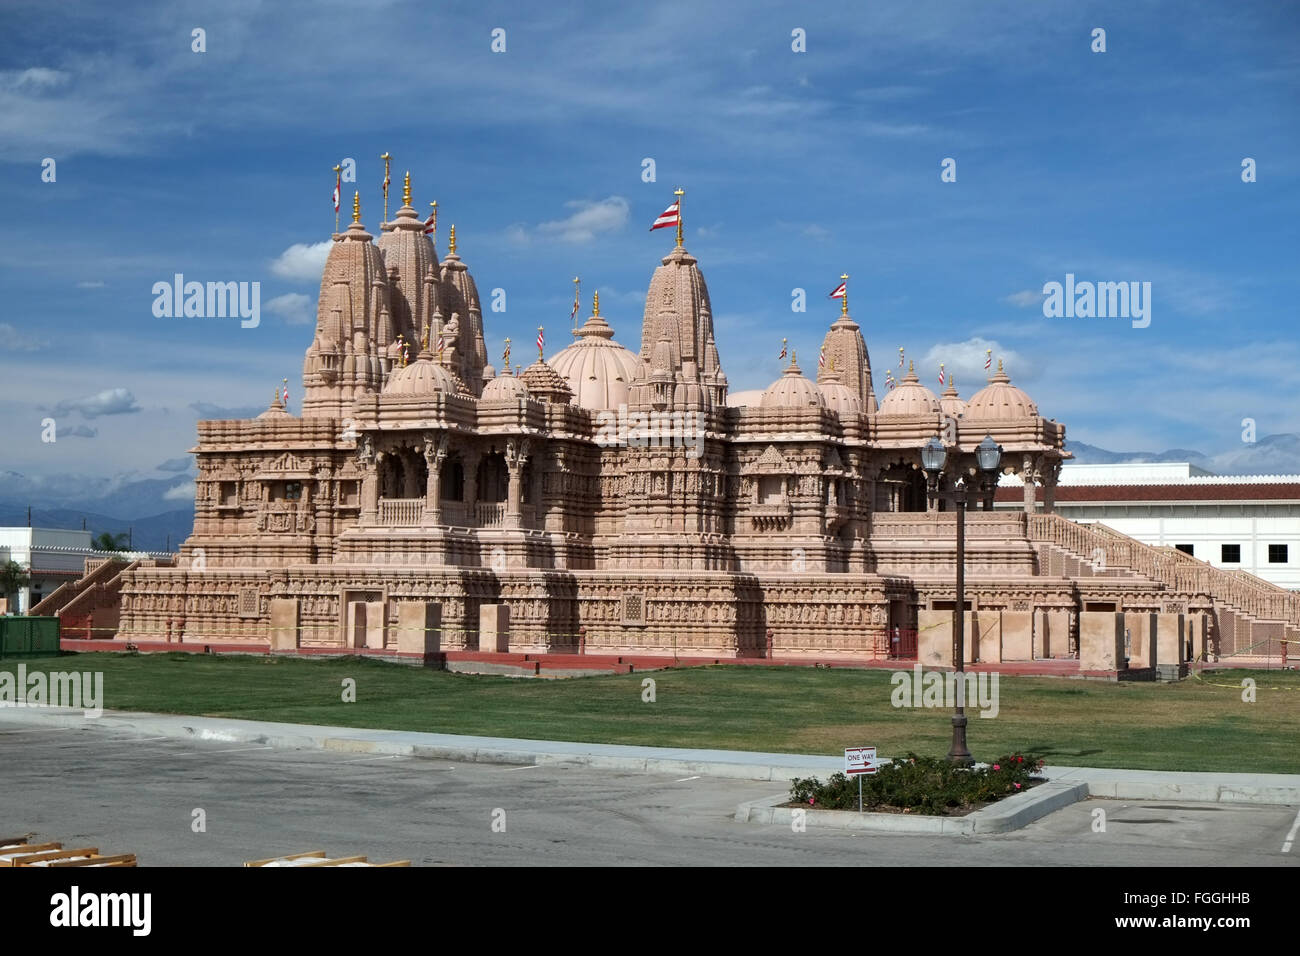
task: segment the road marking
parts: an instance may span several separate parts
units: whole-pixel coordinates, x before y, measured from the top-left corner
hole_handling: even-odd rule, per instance
[[[271,745],[265,746],[206,751],[185,752],[175,753],[174,756],[209,755],[218,755],[230,753],[235,753],[273,749]]]
[[[352,759],[341,761],[346,763],[378,760],[401,759],[410,759],[404,755],[392,754],[390,755],[382,755]]]
[[[693,780],[700,779],[700,775],[696,775],[688,777],[679,779],[674,782],[684,782]]]
[[[1281,852],[1286,853],[1290,852],[1292,846],[1297,834],[1297,830],[1300,829],[1300,812],[1298,812],[1296,819],[1293,823],[1291,828],[1287,835]]]

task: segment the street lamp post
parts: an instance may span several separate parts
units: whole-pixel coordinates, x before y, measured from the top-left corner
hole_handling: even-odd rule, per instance
[[[964,475],[960,475],[954,485],[952,498],[956,511],[956,591],[953,618],[953,659],[959,691],[952,721],[953,737],[948,756],[949,761],[960,766],[972,766],[974,761],[966,742],[967,717],[964,712],[964,617],[965,605],[964,586],[965,514],[971,487]],[[987,434],[976,450],[976,464],[981,478],[980,485],[993,480],[1001,460],[1002,448]],[[948,453],[941,440],[935,435],[922,448],[921,453],[923,466],[937,489],[942,476]],[[958,460],[953,467],[960,473],[959,447],[954,457]]]

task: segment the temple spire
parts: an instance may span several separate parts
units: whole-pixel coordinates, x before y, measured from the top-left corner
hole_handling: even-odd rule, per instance
[[[403,196],[403,205],[407,207],[411,206],[411,183],[409,170],[407,170],[404,177]]]
[[[354,198],[352,218],[353,223],[360,223],[360,206],[359,191],[354,191]]]
[[[841,316],[848,316],[848,301],[847,282],[849,278],[849,274],[842,274],[841,278],[844,285],[844,290],[841,305]]]
[[[452,224],[449,231],[449,254],[453,255],[456,254],[457,243],[456,240],[456,228],[455,224]]]

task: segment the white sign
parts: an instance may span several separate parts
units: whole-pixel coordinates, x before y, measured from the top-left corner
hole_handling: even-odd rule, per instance
[[[848,748],[844,750],[845,767],[844,771],[846,775],[873,774],[877,772],[879,768],[876,755],[876,749],[872,747],[862,747],[858,748]]]

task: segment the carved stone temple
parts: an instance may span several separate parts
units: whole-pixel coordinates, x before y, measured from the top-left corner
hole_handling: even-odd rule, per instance
[[[290,414],[278,396],[257,418],[198,423],[196,519],[176,567],[141,567],[124,575],[119,638],[301,647],[478,650],[485,609],[507,621],[509,651],[739,657],[870,658],[890,654],[894,628],[926,632],[954,609],[955,517],[947,494],[955,473],[977,484],[966,524],[966,594],[971,616],[969,647],[984,660],[1077,656],[1082,614],[1185,615],[1188,635],[1223,626],[1210,581],[1105,567],[1113,539],[1051,513],[1066,427],[1047,418],[999,364],[985,386],[963,401],[953,387],[937,396],[909,370],[889,389],[873,372],[862,328],[844,305],[828,311],[821,370],[814,377],[793,361],[764,392],[730,394],[701,265],[680,243],[666,252],[650,279],[638,344],[625,348],[597,304],[567,347],[520,370],[495,369],[486,354],[481,297],[451,233],[449,251],[441,259],[409,198],[374,239],[358,214],[332,244],[321,281],[315,331],[304,356],[301,415]],[[1024,511],[993,512],[991,482],[980,487],[973,452],[987,435],[1002,446],[1001,470],[1024,478]],[[919,449],[936,435],[949,447],[943,487],[930,488]],[[1001,635],[996,653],[985,635],[995,617]]]

